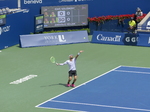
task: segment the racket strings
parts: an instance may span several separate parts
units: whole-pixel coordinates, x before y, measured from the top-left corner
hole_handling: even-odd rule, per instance
[[[50,59],[51,62],[54,63],[55,63],[55,58],[52,56]]]

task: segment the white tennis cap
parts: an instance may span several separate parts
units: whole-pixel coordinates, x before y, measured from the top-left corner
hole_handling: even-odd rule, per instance
[[[72,54],[70,54],[69,57],[74,55]]]

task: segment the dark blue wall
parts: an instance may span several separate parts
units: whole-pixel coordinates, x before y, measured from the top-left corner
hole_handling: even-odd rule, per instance
[[[18,36],[25,34],[29,34],[29,33],[31,29],[30,28],[30,24],[29,26],[28,21],[31,21],[28,18],[28,13],[25,13],[22,12],[18,13],[7,15],[6,20],[6,25],[2,26],[0,26],[0,49],[2,49],[15,45],[19,43],[19,39],[20,37]]]
[[[150,5],[150,0],[95,0],[95,2],[91,2],[89,5],[89,9],[91,10],[89,16],[94,16],[109,15],[113,15],[128,14],[132,14],[136,12],[136,8],[139,7],[142,9],[144,13],[146,13],[150,11],[149,3]]]
[[[72,1],[74,2],[60,2],[60,0],[43,0],[42,3],[33,4],[35,3],[28,4],[24,4],[24,0],[22,0],[22,7],[24,7],[29,8],[32,14],[35,14],[40,12],[41,5],[42,6],[47,6],[64,5],[71,5],[84,4],[88,4],[89,6],[89,17],[105,15],[115,15],[126,14],[130,14],[135,13],[137,7],[140,7],[143,11],[145,13],[149,12],[150,8],[150,6],[149,8],[150,0],[88,0],[80,1],[82,0],[77,0],[77,2],[75,2],[75,0]]]
[[[82,0],[73,0],[70,2],[60,2],[63,1],[69,1],[69,0],[21,0],[21,7],[25,8],[29,8],[30,10],[31,15],[39,14],[41,6],[47,6],[64,5],[71,5],[84,4],[88,4],[89,6],[89,17],[105,15],[113,15],[126,14],[130,14],[135,13],[137,7],[140,7],[143,11],[145,13],[149,12],[150,8],[149,9],[150,0]],[[16,8],[18,4],[17,1],[18,0],[0,0],[0,7],[7,6],[11,8]],[[29,3],[31,1],[35,1],[35,2]],[[37,3],[38,1],[39,1],[39,3]],[[41,2],[42,1],[42,4]]]
[[[12,8],[16,8],[17,6],[17,2],[19,1],[15,0],[0,0],[0,7],[8,6],[8,7]]]

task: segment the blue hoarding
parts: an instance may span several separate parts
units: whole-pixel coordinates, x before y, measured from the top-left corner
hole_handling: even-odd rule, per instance
[[[140,34],[125,33],[113,32],[109,32],[95,31],[93,35],[91,43],[107,44],[122,45],[138,46],[145,46],[150,47],[150,34],[142,34],[138,33]]]
[[[145,46],[150,47],[150,34],[139,34],[138,41],[137,45],[140,46]]]
[[[111,44],[120,45],[124,45],[123,41],[124,37],[124,33],[112,32],[108,32],[94,31],[91,43],[95,43],[106,44]]]
[[[25,34],[29,34],[30,32],[30,27],[29,29],[30,25],[29,27],[28,22],[30,22],[28,17],[28,13],[20,12],[18,13],[16,13],[7,15],[6,22],[6,24],[2,26],[0,26],[0,49],[3,49],[14,45],[19,44],[19,35]]]
[[[69,44],[76,43],[80,43],[89,42],[87,31],[76,31],[72,32],[68,32],[54,33],[42,34],[26,35],[20,35],[20,46],[23,47],[30,47],[45,46],[58,45]]]
[[[129,45],[136,46],[138,42],[138,37],[139,39],[138,34],[133,34],[135,33],[131,34],[133,33],[129,34],[131,33],[126,33],[125,35],[124,33],[124,38],[123,39],[124,45]]]

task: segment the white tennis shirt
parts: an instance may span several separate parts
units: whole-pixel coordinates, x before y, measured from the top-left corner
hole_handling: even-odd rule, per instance
[[[76,70],[76,59],[74,58],[73,57],[72,61],[68,60],[63,63],[60,63],[60,65],[63,65],[68,64],[69,68],[69,72],[71,70]]]

